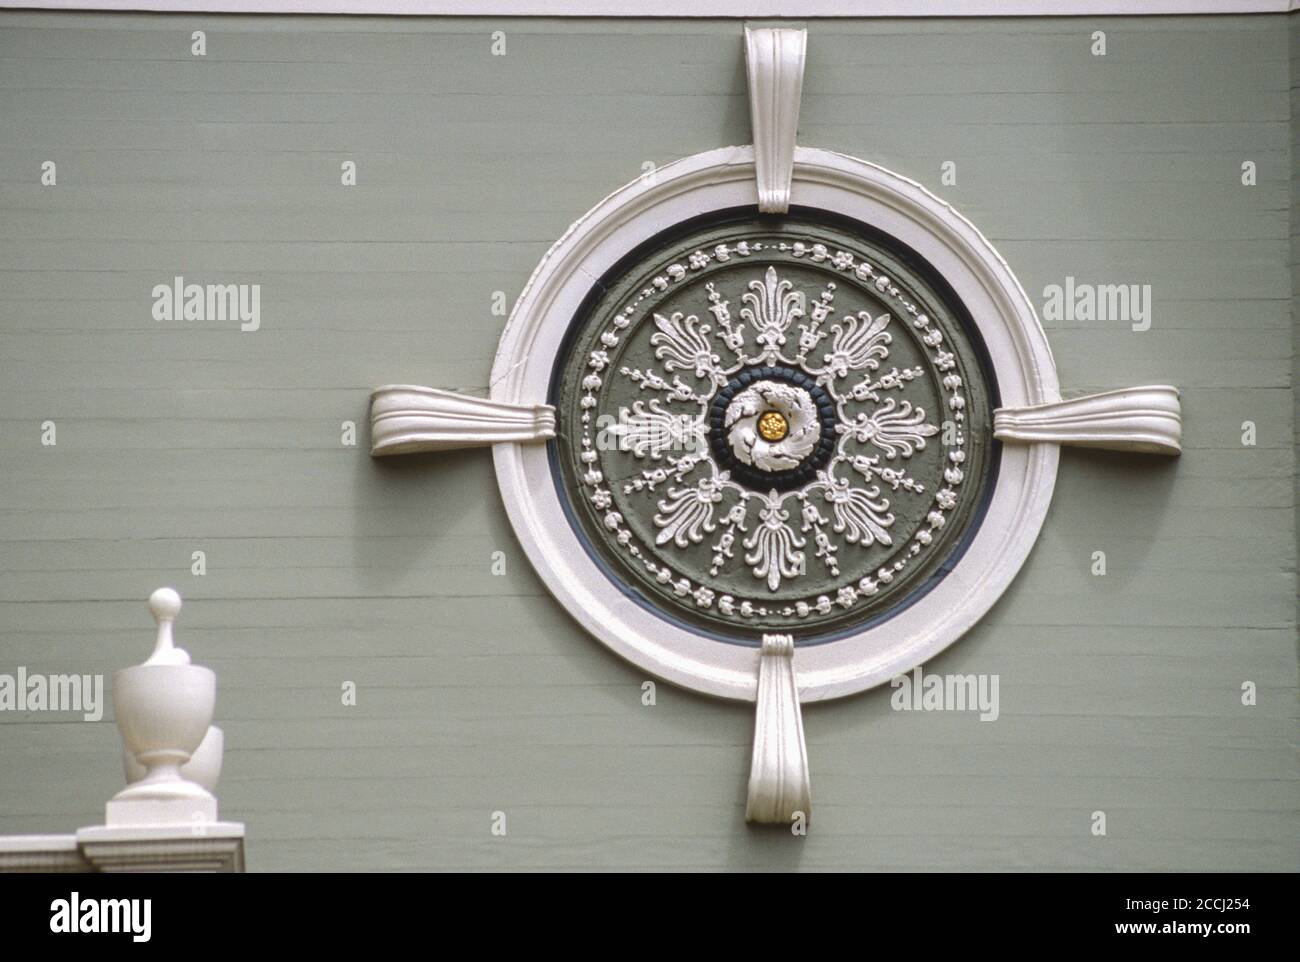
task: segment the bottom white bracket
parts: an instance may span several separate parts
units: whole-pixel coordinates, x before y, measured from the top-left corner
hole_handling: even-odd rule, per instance
[[[750,822],[790,824],[799,812],[807,821],[811,808],[810,778],[798,691],[793,662],[794,647],[792,635],[771,634],[763,636],[760,652],[754,740],[745,818]]]

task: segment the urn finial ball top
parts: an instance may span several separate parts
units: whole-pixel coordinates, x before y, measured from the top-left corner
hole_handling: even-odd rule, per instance
[[[178,592],[171,588],[163,587],[154,591],[149,600],[149,606],[157,624],[157,632],[154,650],[144,665],[187,665],[191,663],[189,654],[182,649],[174,647],[173,636],[173,623],[182,606],[182,602]]]
[[[149,607],[156,621],[175,620],[182,606],[182,600],[179,594],[173,588],[163,587],[154,591],[149,598]]]

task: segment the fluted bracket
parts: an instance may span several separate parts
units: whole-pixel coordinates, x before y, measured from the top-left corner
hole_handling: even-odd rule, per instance
[[[795,143],[806,55],[807,32],[801,28],[745,25],[746,60],[759,206],[760,211],[766,213],[786,213],[789,208]]]
[[[505,442],[543,442],[555,436],[555,411],[550,405],[514,405],[439,389],[410,385],[387,385],[375,389],[371,396],[371,454],[376,457],[400,454],[484,446]]]
[[[811,805],[809,768],[793,659],[794,648],[792,635],[764,635],[760,651],[755,730],[745,820],[753,822],[790,824],[796,813],[803,813],[805,819],[810,815]]]
[[[1181,450],[1181,410],[1177,388],[1167,385],[1148,385],[1110,391],[1047,404],[1018,408],[1002,408],[994,411],[994,437],[1008,443],[1048,443],[1177,456]]]

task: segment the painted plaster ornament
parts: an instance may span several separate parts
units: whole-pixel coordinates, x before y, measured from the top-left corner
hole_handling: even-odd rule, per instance
[[[1174,456],[1180,449],[1181,420],[1177,389],[1158,384],[1063,399],[1049,344],[1027,296],[1005,262],[972,224],[920,185],[871,163],[795,144],[807,35],[797,26],[753,25],[744,29],[754,146],[725,147],[684,158],[611,194],[573,224],[540,262],[502,332],[486,399],[412,385],[384,385],[371,394],[373,456],[492,445],[500,493],[523,550],[552,594],[594,638],[647,672],[700,693],[757,705],[746,818],[760,822],[808,821],[812,797],[800,705],[858,693],[916,668],[974,626],[1010,584],[1037,538],[1053,493],[1061,444]]]

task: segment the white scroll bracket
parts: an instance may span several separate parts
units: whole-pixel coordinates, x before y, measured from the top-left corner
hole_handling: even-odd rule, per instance
[[[1181,409],[1178,390],[1171,385],[1144,385],[1022,408],[1000,408],[994,412],[994,436],[999,440],[1012,443],[1047,443],[1174,456],[1181,452]]]
[[[549,405],[515,405],[449,391],[413,385],[387,385],[375,389],[371,395],[371,455],[375,457],[412,453],[487,446],[503,442],[540,443],[555,437],[555,410]]]
[[[789,210],[795,145],[806,57],[807,31],[801,27],[745,24],[746,63],[754,148],[759,211],[766,213],[785,213]]]
[[[763,635],[759,658],[755,729],[745,819],[751,822],[790,825],[801,813],[806,824],[811,812],[810,774],[794,665],[793,636],[786,634]]]

